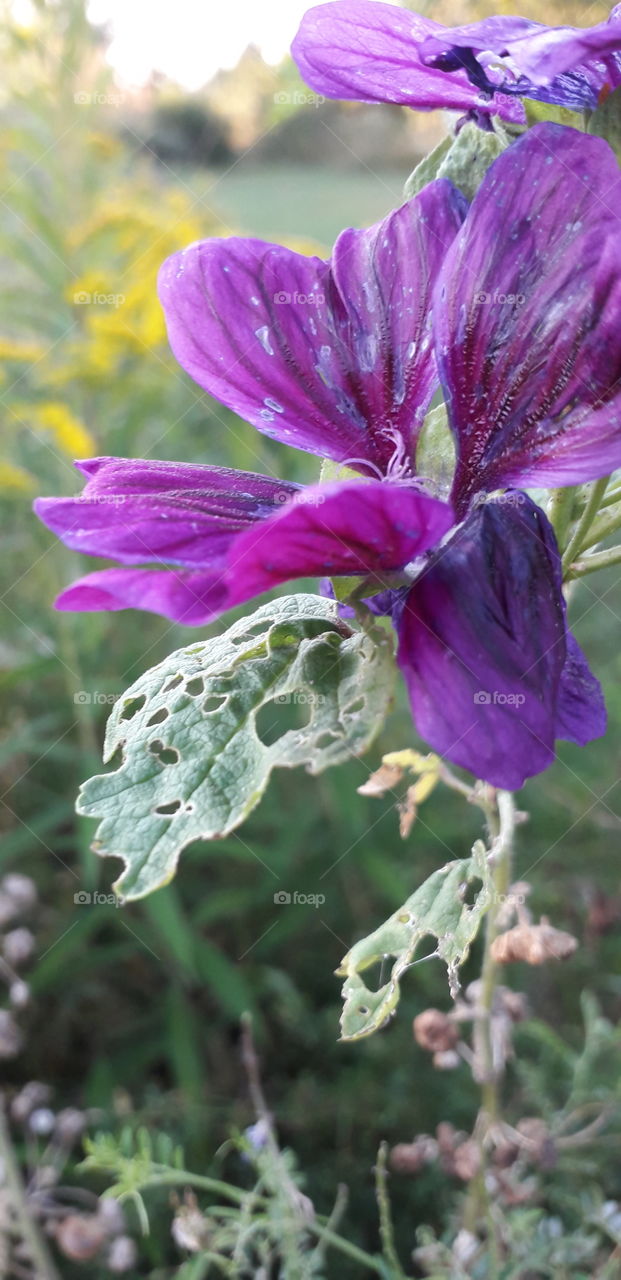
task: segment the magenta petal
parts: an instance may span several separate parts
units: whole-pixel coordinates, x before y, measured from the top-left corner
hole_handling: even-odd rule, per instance
[[[152,561],[196,567],[220,564],[232,540],[251,523],[264,518],[298,493],[300,486],[259,475],[215,467],[111,458],[102,458],[80,463],[80,468],[89,478],[82,495],[76,498],[41,498],[35,504],[36,514],[66,545],[85,554],[114,559],[125,565],[142,564]]]
[[[454,518],[451,507],[423,493],[416,487],[403,484],[369,481],[310,487],[279,513],[241,534],[231,549],[228,561],[231,603],[238,603],[298,576],[381,575],[398,570],[439,541],[452,526]]]
[[[477,507],[445,546],[434,554],[410,590],[396,623],[399,636],[398,660],[407,683],[417,729],[436,752],[496,786],[512,790],[553,762],[555,737],[562,735],[581,741],[601,733],[601,693],[587,669],[577,670],[575,645],[568,650],[558,551],[547,517],[523,494],[510,494]],[[578,737],[577,719],[583,715],[582,737]]]
[[[179,362],[201,387],[264,433],[293,446],[343,462],[370,463],[384,471],[395,449],[395,434],[403,435],[408,449],[435,386],[435,369],[429,331],[429,300],[443,258],[464,216],[464,202],[449,182],[438,181],[371,229],[345,232],[336,243],[331,264],[255,240],[237,238],[205,240],[168,259],[161,270],[159,286],[172,348]]]
[[[423,44],[422,58],[431,59],[452,48],[471,49],[480,53],[492,53],[510,58],[512,67],[536,85],[547,85],[563,74],[598,60],[604,74],[605,68],[602,61],[621,50],[621,19],[610,19],[589,28],[569,27],[550,27],[519,17],[495,15],[482,21],[431,34]]]
[[[186,625],[199,625],[208,622],[228,607],[226,586],[222,574],[212,571],[182,573],[144,569],[107,569],[92,573],[75,582],[56,599],[55,607],[62,611],[116,611],[129,608],[152,612]]]
[[[561,126],[546,124],[534,127],[498,158],[479,189],[463,228],[446,257],[436,295],[435,324],[438,359],[459,453],[454,492],[462,512],[473,493],[507,485],[567,485],[603,476],[621,465],[621,273],[621,226],[618,215],[621,179],[614,154],[604,141]]]
[[[462,70],[448,74],[425,65],[421,59],[419,49],[422,42],[436,34],[442,39],[446,29],[432,20],[379,0],[336,0],[310,9],[305,14],[292,46],[292,54],[305,81],[317,92],[328,97],[370,102],[393,102],[425,110],[441,108],[495,112],[509,119],[524,120],[519,103],[504,100],[500,103],[486,101]]]

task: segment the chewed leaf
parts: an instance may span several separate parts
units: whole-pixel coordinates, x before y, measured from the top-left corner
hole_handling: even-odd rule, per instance
[[[108,722],[104,753],[106,763],[120,750],[122,761],[116,771],[91,778],[83,787],[78,802],[79,813],[101,819],[94,847],[99,854],[119,857],[127,865],[114,888],[127,899],[140,898],[171,880],[181,852],[193,840],[223,837],[239,825],[259,802],[274,767],[303,765],[313,774],[363,753],[383,723],[392,695],[394,663],[390,644],[375,645],[364,632],[352,633],[339,618],[335,601],[302,594],[272,601],[216,637],[178,651],[142,676],[116,704]],[[289,729],[269,745],[260,740],[256,715],[267,703],[300,703],[300,718],[309,718],[303,728]]]
[[[399,1000],[401,977],[415,959],[419,942],[430,935],[437,939],[435,954],[447,964],[452,995],[458,990],[458,969],[466,959],[483,917],[491,903],[491,878],[484,845],[479,841],[474,846],[471,857],[453,862],[433,873],[415,893],[378,929],[355,945],[345,957],[337,973],[346,978],[343,988],[344,1007],[341,1019],[342,1040],[356,1040],[372,1034],[384,1025],[396,1009]],[[388,981],[375,992],[366,986],[362,975],[370,966],[390,958],[394,959]],[[471,906],[465,901],[474,888],[474,897]]]

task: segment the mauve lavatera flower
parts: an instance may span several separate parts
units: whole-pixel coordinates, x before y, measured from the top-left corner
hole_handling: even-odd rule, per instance
[[[497,114],[507,120],[520,122],[525,119],[520,99],[524,97],[579,110],[595,108],[602,94],[621,85],[621,5],[615,6],[606,21],[589,28],[549,27],[518,16],[494,16],[462,27],[447,28],[431,19],[378,0],[334,0],[307,10],[291,49],[305,83],[324,96],[370,102],[393,102],[424,110],[443,108]]]
[[[180,363],[198,384],[270,437],[347,465],[361,477],[305,488],[263,476],[185,464],[102,458],[79,464],[88,481],[80,498],[39,499],[37,513],[71,548],[116,561],[119,566],[91,573],[68,588],[56,603],[63,609],[149,609],[181,622],[197,624],[295,577],[353,575],[386,588],[382,601],[398,633],[397,659],[408,687],[417,728],[435,750],[497,786],[514,789],[552,762],[557,737],[583,743],[605,731],[602,694],[566,624],[558,549],[550,523],[522,486],[559,485],[597,478],[621,465],[621,283],[618,270],[621,230],[615,216],[619,176],[614,156],[603,141],[554,125],[541,125],[512,145],[491,168],[470,210],[448,181],[437,181],[370,230],[343,232],[328,263],[251,239],[208,240],[172,257],[162,267],[160,290],[172,346]],[[439,495],[433,483],[415,472],[416,443],[440,374],[458,457],[450,493]]]

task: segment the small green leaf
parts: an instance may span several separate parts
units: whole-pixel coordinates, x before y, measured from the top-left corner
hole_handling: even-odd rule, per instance
[[[450,150],[454,140],[450,135],[445,138],[426,156],[416,166],[406,182],[404,190],[405,199],[409,199],[416,195],[438,176],[439,168]]]
[[[621,88],[617,88],[606,97],[590,116],[588,123],[588,132],[606,140],[615,152],[617,158],[621,163]]]
[[[114,888],[127,899],[141,898],[173,878],[181,851],[194,840],[223,837],[239,825],[259,802],[274,767],[302,765],[315,774],[364,752],[381,726],[390,704],[394,677],[394,662],[390,642],[375,644],[365,632],[352,633],[338,617],[336,602],[312,595],[303,594],[276,599],[235,624],[223,634],[178,651],[141,677],[116,704],[108,722],[104,752],[106,763],[120,750],[123,759],[116,771],[91,778],[82,789],[78,802],[79,813],[102,819],[93,848],[101,855],[120,857],[126,868]],[[271,746],[261,742],[255,721],[260,708],[273,701],[298,703],[309,719],[305,726],[287,731]]]
[[[531,127],[539,123],[550,122],[576,128],[580,131],[585,131],[585,118],[584,113],[572,110],[566,107],[524,98],[522,100],[525,111],[528,126]]]
[[[446,139],[416,168],[406,183],[405,191],[406,199],[415,195],[433,179],[446,178],[462,191],[468,200],[472,200],[492,163],[512,142],[511,136],[497,120],[493,130],[482,130],[474,122],[467,122],[455,137]]]
[[[426,415],[416,448],[416,475],[433,481],[443,492],[449,490],[455,467],[456,456],[455,443],[448,422],[446,407],[442,403]]]
[[[473,848],[472,857],[450,863],[432,874],[391,918],[370,935],[356,944],[345,957],[337,973],[346,978],[343,988],[344,1007],[341,1019],[342,1040],[356,1040],[372,1034],[386,1023],[397,1007],[400,996],[400,979],[414,959],[419,942],[430,934],[438,940],[435,954],[447,964],[451,994],[458,992],[458,969],[466,959],[483,917],[491,904],[492,882],[483,843],[479,840]],[[361,976],[370,966],[389,957],[394,958],[389,980],[376,991],[369,989]],[[481,880],[472,905],[466,905],[465,898],[469,884]]]

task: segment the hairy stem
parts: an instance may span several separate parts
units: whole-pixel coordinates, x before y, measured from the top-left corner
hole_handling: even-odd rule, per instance
[[[10,1201],[11,1207],[16,1216],[17,1227],[26,1246],[38,1280],[60,1280],[60,1276],[49,1252],[46,1243],[30,1210],[27,1194],[13,1146],[3,1109],[0,1106],[0,1164],[2,1168],[2,1179]]]
[[[500,911],[511,884],[513,847],[516,819],[514,797],[510,792],[499,791],[486,808],[490,843],[489,863],[492,873],[492,901],[487,915],[481,977],[481,988],[473,1034],[475,1077],[481,1085],[481,1106],[476,1127],[481,1156],[481,1167],[466,1204],[465,1225],[473,1231],[482,1215],[487,1219],[489,1258],[489,1280],[495,1280],[500,1275],[502,1263],[501,1250],[487,1186],[490,1147],[493,1131],[501,1120],[501,1099],[500,1088],[505,1065],[496,1052],[494,1040],[494,1018],[499,969],[493,954],[493,944],[498,936]]]

